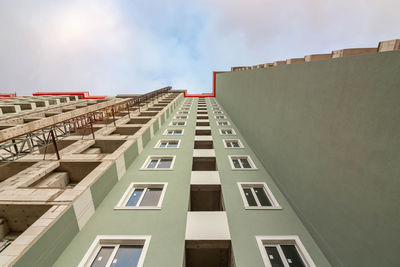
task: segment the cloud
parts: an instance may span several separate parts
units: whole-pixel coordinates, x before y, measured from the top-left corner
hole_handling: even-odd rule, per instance
[[[290,1],[254,0],[243,1],[233,0],[210,0],[188,1],[179,0],[161,1],[129,1],[93,0],[51,1],[5,0],[0,3],[0,90],[7,92],[16,92],[20,95],[29,95],[33,92],[41,90],[88,90],[93,94],[142,93],[168,85],[195,93],[210,92],[212,70],[229,70],[231,66],[256,64],[302,56],[312,53],[326,53],[334,49],[375,46],[381,40],[399,38],[400,32],[398,26],[400,19],[396,12],[400,7],[400,2],[393,0],[374,1],[370,0],[354,0],[320,1],[312,0]]]

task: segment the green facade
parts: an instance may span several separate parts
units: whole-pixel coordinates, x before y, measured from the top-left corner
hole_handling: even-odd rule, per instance
[[[184,257],[186,221],[187,216],[190,191],[190,180],[192,168],[192,158],[196,124],[196,108],[197,99],[194,99],[186,126],[168,126],[176,113],[175,109],[159,130],[144,148],[142,152],[128,165],[126,173],[115,185],[97,208],[95,213],[86,225],[76,236],[56,261],[54,266],[76,266],[80,262],[97,235],[151,235],[151,241],[144,262],[144,266],[182,266]],[[222,127],[217,126],[208,102],[209,117],[224,201],[226,209],[236,265],[246,267],[263,266],[261,255],[255,239],[255,235],[298,235],[317,266],[330,266],[326,259],[288,203],[240,133],[238,128],[232,126],[237,132],[237,136],[246,147],[238,150],[223,148],[222,137],[217,130]],[[160,210],[113,210],[132,182],[168,182],[165,196]],[[282,210],[245,210],[236,182],[266,182],[281,206]],[[140,170],[148,155],[174,155],[176,158],[173,170],[155,171]],[[243,171],[236,171],[232,170],[228,160],[228,155],[250,155],[259,170]],[[154,148],[159,139],[180,139],[181,143],[179,149],[158,149]],[[185,133],[181,136],[166,136],[162,133],[167,129],[183,128]]]
[[[262,164],[276,183],[333,266],[399,266],[397,252],[400,247],[400,163],[400,51],[387,52],[346,57],[335,59],[285,65],[270,68],[222,73],[217,75],[216,85],[217,99],[227,111]],[[235,231],[235,225],[236,220],[230,220],[230,227]],[[230,180],[229,176],[221,173],[222,180]],[[284,226],[288,220],[281,220],[280,228]],[[231,218],[240,214],[228,213]],[[237,244],[233,234],[233,246]]]

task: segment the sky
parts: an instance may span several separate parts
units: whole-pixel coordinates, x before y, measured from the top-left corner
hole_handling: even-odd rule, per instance
[[[154,1],[148,0],[0,0],[0,93],[15,92],[19,95],[29,95],[38,91],[89,91],[91,95],[108,95],[142,93],[168,86],[178,89],[186,89],[191,93],[207,93],[212,91],[212,71],[229,71],[232,66],[253,65],[320,53],[329,53],[333,50],[356,47],[376,47],[379,41],[400,38],[400,0],[394,0],[272,0],[201,0],[197,1],[183,0]]]

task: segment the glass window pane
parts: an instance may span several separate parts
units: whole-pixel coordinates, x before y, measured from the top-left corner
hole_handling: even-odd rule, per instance
[[[237,141],[233,141],[235,142],[232,142],[234,148],[235,147],[239,147],[239,143]]]
[[[169,142],[168,147],[172,148],[176,148],[178,146],[178,142]]]
[[[226,146],[230,148],[231,146],[232,148],[232,143],[229,141],[225,143],[228,145]]]
[[[127,206],[136,206],[139,199],[143,192],[143,189],[135,189],[133,193],[129,199],[126,205]]]
[[[249,162],[246,158],[244,158],[240,159],[240,160],[242,164],[243,168],[251,168],[251,166]]]
[[[172,163],[172,159],[161,159],[157,167],[158,168],[170,168],[170,167]]]
[[[105,247],[101,247],[100,250],[96,256],[96,257],[93,262],[92,261],[91,267],[105,267],[114,249],[114,247],[109,247],[103,246]]]
[[[264,190],[264,188],[259,187],[255,187],[254,190],[259,201],[262,207],[263,206],[272,206],[272,205],[266,194]]]
[[[148,168],[155,168],[157,164],[158,160],[156,159],[152,159],[154,160],[151,160],[147,167]]]
[[[233,164],[235,168],[241,168],[241,166],[238,159],[232,159]]]
[[[160,144],[160,148],[165,148],[167,144],[166,142],[161,142]]]
[[[168,131],[167,134],[169,135],[171,135],[175,132],[171,131]]]
[[[305,265],[300,256],[295,246],[293,245],[281,245],[281,247],[283,251],[286,258],[288,264],[292,267],[305,267]]]
[[[148,188],[148,190],[146,191],[144,196],[139,206],[157,206],[158,203],[161,195],[162,189],[160,188]]]
[[[267,246],[265,247],[268,257],[268,258],[270,262],[272,267],[284,267],[284,265],[278,251],[276,247],[271,247]]]
[[[139,259],[142,252],[143,246],[123,245],[121,245],[118,250],[112,262],[111,266],[116,267],[134,267],[138,265]]]
[[[243,189],[245,195],[249,206],[257,206],[256,200],[255,200],[253,195],[250,189],[246,188],[247,189]]]

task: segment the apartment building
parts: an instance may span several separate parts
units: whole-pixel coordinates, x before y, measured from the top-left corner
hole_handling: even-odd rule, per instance
[[[55,94],[14,99],[15,95],[4,95],[0,107],[0,157],[0,265],[5,266],[181,266],[186,267],[251,266],[398,266],[397,251],[400,247],[399,209],[400,199],[399,169],[400,65],[400,40],[380,42],[378,48],[341,50],[329,55],[309,55],[303,60],[293,59],[248,67],[234,67],[231,72],[215,72],[213,94],[190,96],[186,92],[168,87],[141,95],[118,95],[114,97],[90,97],[86,94]]]

